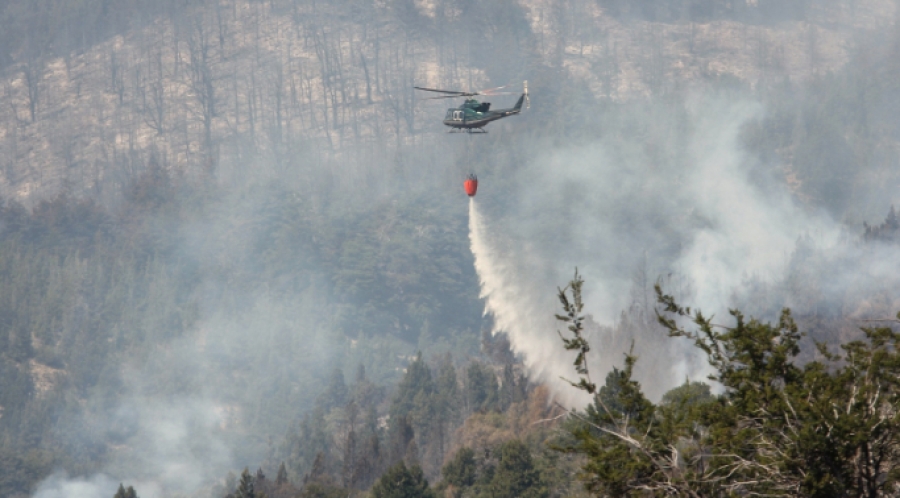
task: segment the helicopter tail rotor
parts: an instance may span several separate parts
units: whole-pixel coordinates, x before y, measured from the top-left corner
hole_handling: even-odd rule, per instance
[[[526,107],[526,109],[530,109],[530,99],[528,89],[527,79],[524,82],[524,95]]]

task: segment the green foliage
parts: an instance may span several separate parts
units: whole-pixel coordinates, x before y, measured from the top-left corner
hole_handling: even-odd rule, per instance
[[[758,120],[749,122],[744,131],[744,142],[750,152],[755,154],[776,173],[781,164],[791,164],[787,174],[795,179],[792,188],[798,196],[815,205],[829,210],[836,219],[858,220],[883,215],[882,209],[893,201],[893,189],[887,186],[895,184],[898,173],[886,150],[900,137],[900,130],[895,119],[900,103],[897,99],[896,75],[897,45],[885,41],[862,43],[851,49],[854,56],[849,63],[836,72],[820,74],[808,84],[800,88],[790,84],[769,85],[761,94],[768,112]]]
[[[328,431],[324,409],[318,407],[304,415],[297,427],[290,429],[284,442],[282,451],[285,455],[290,469],[295,476],[303,476],[315,469],[315,464],[331,453],[333,443]]]
[[[316,404],[326,411],[336,407],[343,407],[349,400],[349,393],[345,382],[343,373],[341,369],[335,368],[332,373],[325,391],[319,397]]]
[[[470,411],[487,411],[495,408],[498,401],[498,384],[496,375],[492,369],[487,365],[477,362],[471,362],[466,370],[466,374],[465,393],[467,406]]]
[[[475,278],[465,240],[463,219],[439,209],[423,210],[408,201],[378,205],[375,216],[337,206],[324,208],[284,187],[226,189],[210,184],[201,189],[153,160],[125,191],[123,203],[109,210],[92,201],[61,195],[28,209],[13,202],[0,205],[0,401],[0,453],[22,456],[35,447],[53,448],[56,463],[72,470],[94,471],[111,447],[90,440],[96,435],[82,426],[109,408],[123,388],[121,362],[156,372],[153,387],[164,396],[194,392],[197,380],[189,364],[169,365],[177,351],[167,346],[197,325],[203,301],[206,315],[221,313],[239,329],[268,331],[248,348],[239,335],[204,345],[215,364],[240,354],[244,367],[218,380],[246,393],[248,431],[283,431],[298,412],[310,414],[286,440],[282,456],[289,474],[297,479],[310,470],[318,453],[328,454],[329,468],[340,468],[345,441],[330,438],[335,428],[345,433],[346,407],[352,400],[366,426],[356,428],[358,463],[366,465],[364,482],[370,483],[382,471],[377,420],[385,389],[366,379],[348,387],[324,357],[298,359],[297,352],[310,353],[292,330],[306,315],[279,305],[315,293],[318,304],[331,303],[315,343],[342,346],[349,334],[361,347],[349,349],[347,367],[363,361],[380,385],[397,379],[398,355],[408,355],[423,328],[428,328],[433,343],[467,352],[477,349],[476,329],[480,315]],[[457,390],[445,380],[442,398],[435,398],[434,379],[417,400],[421,385],[411,386],[397,403],[416,414],[410,422],[434,448],[427,457],[437,461],[450,431],[449,420],[460,416]],[[26,492],[51,469],[39,465],[25,473],[29,479],[0,479],[0,496]],[[302,396],[316,385],[323,389],[320,414],[313,413],[311,399]],[[24,460],[0,459],[0,474],[10,475]],[[31,369],[45,371],[39,393]],[[129,431],[114,430],[117,443],[128,441]],[[271,309],[256,310],[263,295]],[[271,316],[290,316],[282,323],[271,322]],[[207,227],[200,238],[192,227]],[[442,374],[456,376],[452,366]],[[384,266],[385,254],[394,259]]]
[[[710,409],[710,404],[715,402],[716,398],[711,394],[709,385],[699,382],[686,380],[684,384],[671,390],[665,394],[656,409],[657,422],[660,426],[659,431],[662,438],[669,434],[681,437],[688,434],[693,438],[697,436],[696,432],[696,425],[706,411]],[[679,442],[674,439],[670,444]]]
[[[48,473],[52,471],[55,464],[53,456],[49,452],[33,449],[26,452],[19,452],[6,447],[0,447],[0,490],[12,491],[6,496],[14,496],[15,490],[30,490],[33,483],[42,478]]]
[[[235,493],[235,498],[254,498],[255,496],[253,478],[249,471],[249,468],[246,467],[241,474],[239,483]]]
[[[503,444],[498,448],[499,460],[488,483],[480,487],[479,496],[495,498],[540,498],[550,496],[542,481],[541,477],[533,462],[530,450],[524,443],[518,440],[512,440]]]
[[[282,462],[279,467],[276,477],[275,484],[276,487],[279,488],[288,484],[289,484],[289,481],[285,464],[286,463]]]
[[[818,352],[825,361],[797,362],[802,335],[787,309],[776,324],[763,323],[732,310],[733,326],[714,325],[703,313],[679,306],[671,296],[664,295],[657,284],[658,299],[664,310],[658,319],[671,336],[689,338],[706,355],[714,372],[711,378],[726,388],[723,394],[715,398],[704,384],[688,382],[666,394],[658,407],[643,398],[639,384],[631,379],[635,356],[627,355],[624,370],[613,369],[585,412],[574,412],[568,426],[573,442],[559,449],[585,455],[588,459],[583,469],[587,489],[605,496],[642,496],[647,493],[697,496],[765,495],[770,496],[894,496],[900,489],[900,476],[895,470],[900,462],[900,347],[900,334],[887,327],[862,329],[866,339],[841,345],[842,354],[831,353],[821,344]],[[687,319],[694,327],[683,326]]]
[[[441,492],[447,491],[454,496],[503,497],[543,497],[550,496],[549,484],[532,456],[532,449],[521,440],[515,439],[503,443],[496,447],[485,451],[483,456],[476,458],[476,453],[470,448],[462,447],[442,469],[444,479],[436,488]],[[559,479],[568,480],[567,476]]]
[[[435,495],[428,485],[421,468],[415,465],[408,469],[402,461],[387,470],[375,484],[371,491],[372,498],[433,498]]]
[[[596,385],[591,382],[587,362],[587,355],[590,351],[590,347],[587,341],[583,336],[583,322],[584,318],[581,314],[584,305],[582,300],[581,291],[584,281],[578,274],[576,269],[574,278],[567,287],[558,290],[558,298],[565,313],[564,315],[556,315],[557,320],[567,324],[569,332],[574,336],[570,340],[558,332],[564,344],[565,349],[578,352],[574,364],[576,372],[582,376],[578,383],[568,382],[574,386],[591,394],[596,393]],[[571,301],[567,293],[567,291],[571,292]]]
[[[337,227],[332,226],[321,251],[324,265],[330,269],[335,295],[339,297],[339,326],[349,336],[390,332],[410,342],[416,341],[424,329],[440,324],[449,330],[437,331],[444,335],[451,330],[477,330],[479,315],[457,311],[478,309],[477,299],[473,298],[477,283],[465,238],[459,235],[465,231],[464,219],[449,218],[434,210],[422,210],[419,205],[387,203],[339,220]]]
[[[399,416],[412,412],[416,407],[416,396],[429,396],[436,390],[430,369],[423,359],[420,351],[414,361],[410,363],[403,378],[398,386],[396,394],[392,403],[391,410],[392,415]]]
[[[121,482],[120,485],[116,493],[113,498],[139,498],[135,490],[132,486],[125,488]]]
[[[884,241],[897,242],[900,229],[900,221],[893,205],[891,205],[890,209],[884,221],[881,225],[871,226],[864,222],[864,230],[863,239],[867,241]]]
[[[627,496],[634,490],[648,485],[661,477],[655,472],[653,451],[657,448],[654,407],[643,395],[638,384],[632,377],[636,357],[630,354],[626,358],[626,367],[622,370],[614,368],[607,376],[605,383],[595,395],[593,404],[589,405],[583,414],[570,422],[570,429],[576,443],[560,449],[586,455],[589,459],[583,471],[590,477],[586,482],[587,488],[596,493],[618,496]]]
[[[527,395],[526,391],[527,381],[523,374],[517,377],[515,373],[513,365],[508,363],[504,367],[502,377],[502,383],[499,393],[499,406],[501,410],[505,410],[511,405],[525,400]]]
[[[401,416],[391,418],[388,434],[388,462],[392,463],[405,460],[414,461],[418,461],[418,449],[415,440],[415,433],[409,415],[399,415]]]
[[[437,395],[436,404],[436,410],[441,418],[441,422],[447,424],[455,422],[461,414],[461,408],[460,406],[461,396],[458,384],[456,369],[453,364],[452,359],[449,355],[444,358],[439,367],[436,382]]]
[[[348,490],[332,484],[315,483],[311,483],[305,486],[298,496],[301,498],[345,498],[349,495]]]
[[[464,447],[457,451],[453,458],[442,468],[442,474],[445,482],[458,488],[469,487],[474,485],[476,477],[476,464],[474,451],[470,448]]]
[[[896,493],[897,477],[891,475],[900,455],[900,420],[894,408],[900,400],[900,353],[897,348],[900,336],[888,328],[862,329],[867,339],[842,345],[843,355],[829,354],[821,344],[820,352],[829,362],[811,361],[801,367],[796,363],[801,335],[789,312],[785,310],[776,326],[752,320],[746,322],[740,312],[732,311],[736,324],[724,329],[714,325],[699,312],[690,315],[697,329],[689,330],[677,326],[671,318],[660,318],[672,335],[692,338],[707,355],[716,372],[714,378],[727,389],[720,402],[711,404],[704,415],[709,425],[709,444],[730,456],[713,459],[719,474],[750,482],[765,476],[765,482],[739,486],[752,491],[795,496],[886,496]],[[667,311],[683,316],[690,313],[659,292]]]

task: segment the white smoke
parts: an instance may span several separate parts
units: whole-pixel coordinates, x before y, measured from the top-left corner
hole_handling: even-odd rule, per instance
[[[580,402],[572,387],[558,379],[574,377],[573,355],[563,349],[552,314],[559,311],[554,289],[569,282],[576,266],[585,279],[585,312],[591,314],[592,378],[599,383],[610,369],[621,364],[632,340],[639,360],[635,373],[652,400],[688,379],[705,380],[709,372],[705,361],[687,341],[668,339],[654,323],[652,285],[657,278],[671,276],[664,284],[664,291],[674,292],[674,282],[685,282],[682,302],[725,320],[741,284],[750,279],[776,281],[784,272],[799,236],[813,236],[822,247],[831,247],[839,238],[842,228],[826,216],[797,203],[784,182],[754,174],[759,166],[741,150],[740,139],[741,125],[761,114],[761,107],[750,102],[697,97],[671,109],[657,103],[626,117],[627,122],[608,127],[608,135],[586,144],[545,147],[511,172],[511,200],[506,206],[485,210],[474,201],[470,206],[471,243],[487,313],[494,316],[496,332],[507,332],[514,350],[522,356],[533,378],[550,384],[565,402]],[[640,310],[645,321],[623,337],[622,312],[636,305],[636,297],[651,303]],[[643,285],[636,285],[635,272],[642,273]]]
[[[118,414],[137,426],[135,433],[130,439],[129,445],[116,452],[116,458],[107,465],[106,471],[114,475],[125,476],[143,498],[153,498],[163,492],[188,494],[219,477],[234,464],[233,452],[227,443],[222,429],[227,424],[226,411],[210,399],[194,398],[177,398],[165,401],[159,399],[137,398],[122,402]],[[137,486],[136,481],[147,481]]]
[[[114,481],[103,473],[87,478],[71,478],[66,474],[61,472],[52,475],[41,483],[33,496],[37,498],[88,498],[111,497],[115,494],[119,483]]]
[[[220,477],[235,464],[232,452],[221,429],[226,422],[223,411],[210,400],[194,398],[177,398],[166,401],[152,398],[140,397],[121,401],[111,417],[107,418],[101,414],[97,424],[102,424],[107,432],[122,431],[129,433],[128,444],[119,445],[103,472],[87,477],[71,477],[61,470],[41,482],[32,498],[111,498],[120,484],[134,487],[142,498],[162,498],[168,496],[188,496]]]
[[[141,498],[161,498],[171,496],[194,496],[222,482],[227,472],[249,466],[254,469],[264,461],[267,445],[264,430],[252,425],[260,413],[270,422],[276,415],[264,411],[266,397],[273,395],[265,388],[276,380],[288,384],[292,389],[284,396],[299,401],[313,397],[304,384],[283,380],[286,375],[301,375],[323,370],[323,361],[336,346],[325,338],[306,308],[318,302],[297,294],[289,301],[262,294],[237,316],[223,312],[212,314],[186,336],[171,340],[146,359],[121,368],[122,388],[112,407],[98,406],[83,413],[89,433],[81,436],[87,442],[106,445],[107,451],[102,473],[85,480],[58,474],[41,485],[49,493],[78,489],[77,498],[111,498],[108,482],[132,484]]]

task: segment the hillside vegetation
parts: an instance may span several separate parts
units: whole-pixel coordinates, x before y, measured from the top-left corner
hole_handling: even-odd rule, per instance
[[[887,0],[643,0],[353,1],[277,0],[66,2],[8,0],[0,6],[0,496],[38,496],[59,483],[99,475],[135,487],[139,496],[400,496],[390,483],[406,482],[417,496],[565,496],[667,492],[659,480],[710,487],[730,463],[712,470],[700,456],[675,477],[661,463],[723,444],[745,460],[740,476],[755,479],[768,464],[779,468],[773,488],[707,487],[710,493],[784,492],[813,497],[845,492],[856,471],[842,466],[833,478],[797,476],[812,451],[776,461],[753,459],[751,433],[729,434],[747,420],[725,408],[745,386],[727,375],[734,356],[720,362],[724,396],[692,382],[651,401],[630,374],[668,354],[666,332],[697,338],[700,333],[655,319],[651,269],[633,268],[631,304],[615,323],[584,322],[612,339],[596,348],[618,365],[590,407],[567,417],[558,394],[536,381],[503,334],[493,336],[474,266],[460,181],[468,171],[480,174],[479,201],[489,213],[516,209],[514,192],[535,188],[517,173],[543,152],[605,141],[622,144],[621,166],[667,175],[692,157],[684,137],[698,127],[695,110],[704,97],[752,103],[761,109],[741,126],[740,142],[753,186],[785,185],[792,202],[841,224],[852,251],[827,253],[801,233],[776,285],[750,274],[733,299],[750,316],[772,317],[788,306],[795,310],[776,327],[752,321],[748,333],[790,342],[787,373],[764,380],[797,391],[828,384],[839,396],[847,395],[864,362],[824,363],[813,339],[847,355],[896,355],[891,329],[860,330],[860,319],[892,318],[900,306],[893,279],[900,154],[900,38],[897,3]],[[505,85],[516,95],[527,79],[533,105],[525,114],[492,124],[485,136],[446,135],[440,121],[450,101],[426,102],[411,87],[475,89]],[[612,434],[632,413],[601,406],[629,395],[653,451],[642,456]],[[793,415],[773,390],[766,399],[786,423],[821,423],[815,402]],[[896,478],[876,465],[870,487],[887,497]],[[620,360],[640,334],[653,335],[652,350]],[[673,252],[683,242],[676,226],[653,229]],[[833,445],[838,440],[780,436],[779,444]],[[860,258],[874,263],[858,279],[843,278]],[[549,213],[563,226],[582,206],[568,201],[569,213]],[[654,179],[671,190],[690,180],[677,175]],[[608,215],[624,226],[647,229],[625,213]],[[894,440],[880,447],[896,463]],[[646,197],[665,197],[667,192],[647,186]],[[661,167],[641,169],[629,156]],[[579,177],[565,194],[577,198]],[[516,97],[493,97],[495,108]],[[496,224],[516,231],[508,216]],[[809,336],[794,336],[794,320]],[[685,223],[704,223],[685,211]],[[670,426],[651,432],[658,419]]]

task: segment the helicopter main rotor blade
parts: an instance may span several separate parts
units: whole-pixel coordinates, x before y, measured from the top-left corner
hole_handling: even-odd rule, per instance
[[[498,93],[495,91],[500,90],[501,90],[510,86],[511,85],[503,85],[503,86],[487,89],[474,92],[475,94],[486,95],[501,95],[505,93]]]
[[[455,91],[422,87],[414,86],[415,89],[425,91],[446,94],[446,95],[437,97],[425,98],[420,100],[429,100],[450,98],[467,97],[479,96],[516,95],[516,92],[502,92],[498,91],[508,87],[511,85],[504,85],[502,86],[473,92]]]
[[[420,90],[440,93],[451,94],[455,96],[462,96],[473,95],[472,93],[468,92],[456,91],[452,91],[419,87],[416,86],[415,89]]]

